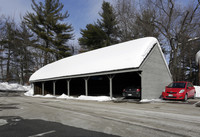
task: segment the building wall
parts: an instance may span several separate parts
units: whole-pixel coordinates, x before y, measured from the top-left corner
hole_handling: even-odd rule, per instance
[[[162,93],[163,89],[171,82],[172,82],[171,74],[169,73],[164,61],[164,60],[158,46],[156,44],[148,56],[145,60],[141,66],[142,72],[142,99],[152,99],[159,98]]]

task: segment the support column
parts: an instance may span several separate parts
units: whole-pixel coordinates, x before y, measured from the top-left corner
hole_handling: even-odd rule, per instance
[[[72,79],[67,79],[67,95],[70,96],[70,80]]]
[[[42,82],[42,94],[44,97],[44,82]]]
[[[199,83],[198,83],[200,86],[200,61],[198,65],[199,69],[198,72],[199,70],[199,75],[198,73],[199,77]]]
[[[56,91],[56,81],[53,81],[53,94],[55,97]]]
[[[143,85],[142,78],[142,70],[141,72],[137,72],[141,79],[139,80],[141,81],[140,88],[141,89],[140,96],[140,101],[142,98],[142,89]]]
[[[114,97],[113,96],[112,83],[112,79],[113,79],[115,75],[108,75],[110,88],[110,98]]]
[[[33,83],[31,84],[33,91],[33,96],[35,93],[35,84]]]
[[[85,95],[88,96],[88,83],[89,77],[86,77],[84,78],[85,82]]]

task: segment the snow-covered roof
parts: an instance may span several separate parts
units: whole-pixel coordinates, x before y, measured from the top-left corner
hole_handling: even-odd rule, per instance
[[[139,68],[140,65],[156,43],[158,43],[157,39],[152,37],[147,37],[145,38],[141,38],[136,40],[132,40],[127,42],[122,43],[91,51],[83,53],[62,59],[47,65],[43,67],[34,73],[30,78],[30,82],[46,80],[46,79],[50,79],[62,77],[71,77],[79,75],[83,75],[103,72],[107,72],[126,69],[130,69]]]

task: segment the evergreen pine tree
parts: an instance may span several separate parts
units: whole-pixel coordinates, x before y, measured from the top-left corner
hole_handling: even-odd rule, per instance
[[[34,46],[35,42],[37,42],[33,37],[33,36],[29,31],[29,30],[23,21],[22,22],[20,28],[16,30],[16,35],[15,42],[17,47],[16,48],[14,54],[14,59],[15,73],[19,82],[19,83],[23,85],[23,84],[28,83],[30,75],[33,73],[34,63],[33,56],[31,48],[32,47]]]
[[[98,25],[94,24],[95,25],[91,24],[87,24],[86,29],[81,29],[81,32],[82,38],[79,39],[79,42],[83,49],[87,49],[91,50],[99,48],[106,46],[105,42],[104,41],[106,38],[106,34]]]
[[[42,40],[44,41],[42,45],[42,43],[38,45],[38,48],[44,51],[44,65],[48,63],[49,63],[48,54],[50,53],[55,55],[56,59],[59,59],[64,57],[69,56],[69,49],[66,43],[69,39],[72,39],[73,35],[72,33],[73,29],[71,25],[72,24],[63,23],[64,19],[68,18],[69,16],[68,12],[67,10],[64,14],[60,12],[62,11],[64,5],[59,2],[59,0],[45,0],[45,2],[44,3],[40,2],[38,4],[33,0],[32,1],[32,8],[34,12],[35,13],[30,13],[28,12],[24,18],[28,27]]]
[[[103,1],[102,8],[102,12],[100,13],[99,14],[101,18],[101,19],[96,21],[98,22],[93,24],[88,24],[86,25],[86,29],[81,29],[81,33],[82,37],[80,38],[79,39],[79,43],[82,47],[83,49],[90,50],[99,48],[111,45],[117,43],[117,23],[116,16],[114,13],[114,11],[112,5],[108,2]]]
[[[101,20],[99,20],[97,21],[101,29],[105,32],[107,37],[106,42],[106,44],[107,46],[113,44],[117,43],[117,21],[116,16],[114,12],[114,10],[110,3],[108,2],[103,1],[102,8],[102,13],[99,13],[100,17],[101,15]]]
[[[9,82],[13,80],[12,69],[13,59],[13,55],[16,49],[16,44],[17,46],[15,39],[16,39],[16,35],[15,22],[13,20],[7,19],[5,23],[4,24],[2,32],[3,30],[4,32],[4,36],[1,40],[1,42],[0,42],[3,47],[3,54],[2,58],[3,62],[2,63],[4,69],[5,67],[5,74],[2,75],[2,77],[4,77],[3,81]],[[3,70],[2,68],[1,72]]]

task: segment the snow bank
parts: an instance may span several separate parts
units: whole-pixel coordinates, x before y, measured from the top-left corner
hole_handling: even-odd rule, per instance
[[[55,98],[57,97],[49,94],[46,94],[46,95],[42,97],[47,98]]]
[[[200,97],[200,86],[194,86],[196,91],[196,97]]]
[[[77,100],[81,100],[96,101],[100,101],[101,102],[106,101],[110,101],[114,99],[115,98],[111,99],[110,97],[106,96],[87,96],[83,95],[76,97],[70,96],[63,94],[62,95],[55,98],[60,99],[68,99]]]
[[[74,97],[70,96],[67,95],[63,93],[62,95],[57,97],[59,99],[76,99]]]
[[[34,94],[34,92],[32,88],[30,90],[25,93],[24,94],[24,95],[29,96],[33,96]]]
[[[86,96],[82,95],[80,96],[76,99],[81,100],[87,100],[98,101],[102,102],[103,101],[111,101],[112,99],[110,97],[106,96]]]
[[[31,96],[31,97],[41,97],[41,98],[56,98],[56,96],[53,96],[54,95],[46,94],[45,96],[41,95],[38,94],[38,95],[30,95],[28,94],[28,96]],[[28,92],[27,92],[28,93]],[[27,95],[26,95],[27,96]]]
[[[61,99],[65,99],[70,100],[68,99],[77,100],[84,100],[95,101],[99,101],[101,102],[106,101],[110,101],[114,99],[115,98],[111,99],[110,97],[106,96],[87,96],[83,95],[76,97],[65,95],[64,93],[60,96],[57,97],[49,94],[45,95],[46,96],[40,95],[33,95],[33,91],[32,89],[25,93],[26,96],[36,97],[47,98],[54,98]]]
[[[155,102],[163,102],[163,100],[161,99],[143,99],[139,101],[142,103]]]
[[[4,119],[0,119],[0,126],[6,125],[8,122],[5,120]]]
[[[5,91],[26,91],[30,90],[31,87],[29,86],[23,86],[19,84],[10,84],[6,82],[2,82],[4,83],[0,83],[0,90]]]
[[[37,94],[39,95],[34,95],[31,97],[43,97],[45,96],[41,95]]]
[[[49,94],[45,95],[46,96],[40,95],[33,95],[34,93],[33,94],[33,89],[30,89],[29,91],[24,94],[27,96],[35,97],[48,98],[54,98],[61,99],[65,99],[69,100],[68,99],[78,100],[82,100],[97,101],[101,101],[99,102],[106,101],[110,101],[114,99],[115,98],[111,99],[110,97],[106,96],[88,96],[82,95],[77,97],[69,96],[63,93],[62,95],[57,97]]]

